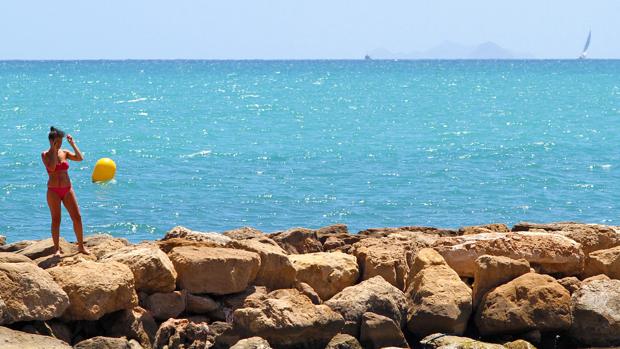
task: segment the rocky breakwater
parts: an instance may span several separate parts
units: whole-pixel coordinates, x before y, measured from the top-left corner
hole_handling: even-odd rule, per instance
[[[220,233],[198,232],[182,227],[172,228],[161,240],[136,244],[104,234],[86,238],[92,255],[78,254],[74,244],[62,240],[64,255],[54,257],[51,239],[9,243],[0,237],[0,348],[130,348],[134,349],[273,348],[462,348],[605,347],[620,346],[620,233],[616,227],[568,222],[544,224],[520,223],[511,228],[501,224],[445,229],[412,226],[368,229],[352,235],[343,224],[316,229],[296,228],[269,234],[247,227]]]

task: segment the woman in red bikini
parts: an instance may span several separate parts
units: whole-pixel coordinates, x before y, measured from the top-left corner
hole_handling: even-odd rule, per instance
[[[43,162],[49,175],[47,195],[47,201],[50,211],[52,220],[51,227],[53,241],[55,249],[55,255],[60,257],[61,251],[59,244],[61,216],[61,201],[69,213],[73,223],[73,228],[78,241],[78,248],[81,253],[90,254],[85,248],[83,242],[83,230],[81,216],[75,193],[72,188],[70,179],[67,171],[69,167],[68,160],[77,161],[83,161],[83,156],[70,134],[66,136],[67,140],[72,147],[74,152],[69,151],[61,148],[63,138],[66,133],[54,127],[51,127],[48,137],[50,145],[49,149],[41,154]]]

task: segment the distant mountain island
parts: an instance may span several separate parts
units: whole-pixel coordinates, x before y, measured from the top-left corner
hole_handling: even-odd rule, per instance
[[[437,46],[425,51],[414,51],[406,53],[400,52],[395,53],[383,48],[372,50],[367,54],[374,59],[513,59],[534,58],[531,54],[515,52],[502,47],[493,42],[488,42],[482,43],[476,46],[468,46],[448,41],[446,41]]]

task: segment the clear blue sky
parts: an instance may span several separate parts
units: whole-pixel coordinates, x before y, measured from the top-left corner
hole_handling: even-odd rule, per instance
[[[224,0],[218,1],[162,0],[8,0],[0,2],[0,59],[111,59],[140,58],[270,59],[281,58],[358,58],[370,50],[381,48],[396,51],[426,50],[446,40],[469,45],[491,41],[514,51],[530,53],[538,58],[573,58],[578,55],[590,27],[593,32],[590,58],[620,58],[620,0],[521,0],[517,1],[485,0],[418,1],[410,0],[269,0],[255,1]]]

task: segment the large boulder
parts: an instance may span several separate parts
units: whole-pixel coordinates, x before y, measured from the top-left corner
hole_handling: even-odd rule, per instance
[[[129,268],[123,264],[116,262],[99,263],[87,261],[68,266],[55,267],[48,270],[54,279],[69,296],[70,304],[63,316],[66,320],[97,320],[106,314],[120,310],[134,308],[139,302],[135,291],[133,274]]]
[[[173,248],[169,255],[178,274],[177,282],[179,287],[193,293],[228,294],[240,292],[247,288],[255,279],[261,264],[260,257],[257,253],[227,248],[186,246]]]
[[[354,285],[357,281],[359,277],[359,268],[355,257],[341,252],[319,252],[303,254],[290,255],[289,258],[297,272],[297,280],[306,283],[312,287],[322,300],[327,300],[346,287]]]
[[[261,263],[254,284],[265,286],[271,289],[289,288],[294,285],[296,278],[296,271],[284,250],[276,243],[271,239],[263,237],[259,239],[253,238],[254,239],[233,240],[227,246],[233,248],[257,253],[260,257]]]
[[[386,281],[380,276],[375,276],[356,285],[348,287],[328,300],[325,304],[342,315],[345,321],[345,326],[342,331],[358,337],[364,313],[369,312],[385,316],[393,320],[402,328],[405,323],[407,310],[406,306],[407,301],[404,293],[397,288]]]
[[[581,244],[583,250],[586,255],[591,252],[604,249],[608,249],[620,245],[620,232],[616,231],[613,227],[599,224],[589,224],[566,222],[543,224],[530,223],[526,222],[522,222],[517,224],[513,227],[513,231],[544,231],[565,236]]]
[[[245,303],[246,307],[235,310],[234,315],[235,326],[248,335],[259,336],[266,339],[271,344],[276,347],[287,348],[296,348],[304,346],[323,348],[334,335],[338,333],[344,324],[343,317],[325,305],[315,305],[305,296],[295,289],[284,289],[270,292],[265,299],[260,299]]]
[[[65,342],[51,337],[17,331],[4,327],[0,327],[0,347],[3,349],[71,349],[72,347]]]
[[[136,308],[123,310],[109,314],[102,318],[101,322],[103,326],[106,335],[112,337],[124,337],[138,341],[144,349],[151,349],[158,326],[150,312],[140,307],[134,307]]]
[[[408,345],[399,325],[391,319],[387,317],[370,312],[368,312],[363,314],[360,336],[360,342],[367,348],[378,349],[388,347],[408,348]]]
[[[209,328],[206,322],[195,323],[187,319],[170,319],[162,323],[157,333],[153,348],[156,349],[192,349],[207,348],[211,345],[208,341],[208,337],[210,333]]]
[[[222,234],[213,232],[203,232],[193,231],[185,227],[180,226],[176,226],[166,233],[162,240],[167,240],[176,238],[180,238],[197,242],[209,242],[213,243],[217,245],[224,246],[231,241],[231,238]]]
[[[484,294],[496,287],[506,283],[517,277],[530,272],[530,265],[525,259],[515,260],[507,257],[484,255],[475,260],[473,292],[473,307],[477,307]]]
[[[148,293],[165,293],[174,291],[176,287],[176,281],[177,273],[172,263],[166,254],[157,248],[147,247],[126,247],[114,252],[107,254],[100,259],[100,261],[115,261],[124,264],[130,268],[134,276],[136,290]]]
[[[0,325],[9,324],[22,321],[47,320],[60,316],[69,306],[69,297],[47,272],[30,262],[20,262],[18,263],[0,263]]]
[[[127,239],[121,238],[116,238],[108,234],[100,233],[96,234],[90,235],[84,238],[84,244],[89,250],[97,259],[108,253],[116,251],[130,245]]]
[[[0,263],[32,263],[32,260],[25,256],[11,252],[0,252]]]
[[[584,280],[581,288],[572,294],[572,311],[573,321],[569,332],[571,336],[583,344],[589,346],[603,347],[620,346],[620,280],[614,280],[599,278],[598,279]]]
[[[542,273],[570,276],[579,275],[583,269],[584,261],[584,254],[579,243],[559,234],[535,232],[520,232],[516,233],[488,233],[440,238],[433,247],[441,254],[450,266],[462,277],[474,277],[475,260],[483,255],[505,256],[514,259],[526,259],[534,269]]]
[[[600,274],[604,274],[614,279],[620,279],[620,246],[618,246],[613,248],[591,252],[586,259],[584,271],[582,276],[586,278]]]
[[[49,239],[40,240],[33,243],[16,252],[33,260],[41,257],[54,254],[55,250],[52,238],[47,238]],[[74,245],[67,242],[64,238],[60,238],[59,245],[61,249],[63,254],[68,254],[77,253],[77,249]]]
[[[155,293],[146,297],[145,306],[152,314],[155,319],[160,320],[167,320],[170,318],[176,318],[185,310],[186,304],[186,291],[173,291],[175,292],[161,293]]]
[[[268,236],[275,241],[286,251],[291,254],[298,254],[318,252],[322,252],[323,250],[321,242],[319,241],[315,230],[303,228],[293,228],[286,231],[273,233]]]
[[[419,251],[414,262],[414,266],[420,266],[413,269],[416,273],[407,289],[407,296],[409,300],[409,307],[407,319],[407,326],[410,332],[418,336],[425,336],[437,332],[460,335],[464,334],[472,309],[472,291],[447,264],[435,250],[426,248]]]
[[[569,292],[552,277],[534,273],[527,273],[489,292],[483,297],[476,313],[475,320],[477,327],[482,335],[520,334],[534,330],[545,332],[567,330],[571,325],[571,300]]]
[[[413,261],[415,255],[419,249],[432,245],[437,238],[437,236],[420,233],[413,235],[403,235],[393,234],[388,237],[374,238],[368,238],[355,243],[352,247],[350,252],[357,258],[360,269],[362,280],[366,280],[376,276],[381,276],[387,281],[401,290],[405,290],[409,266]]]

